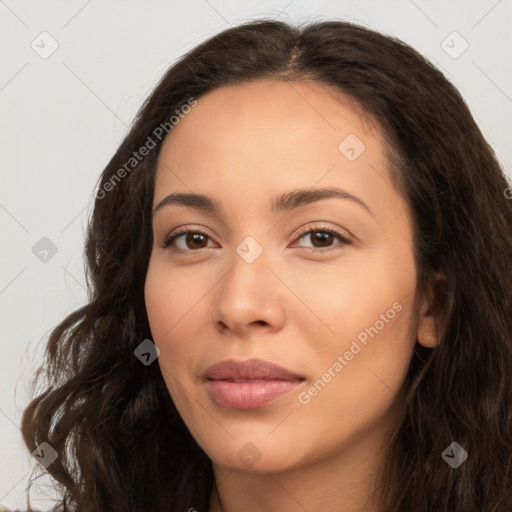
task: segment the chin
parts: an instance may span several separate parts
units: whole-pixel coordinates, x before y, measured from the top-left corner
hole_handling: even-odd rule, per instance
[[[225,439],[226,443],[217,443],[213,446],[204,445],[203,449],[207,454],[214,464],[232,471],[252,473],[277,473],[291,469],[300,463],[300,455],[292,446],[288,446],[279,435],[272,439],[263,437],[257,439],[253,432],[246,435]],[[292,441],[292,445],[297,444]]]

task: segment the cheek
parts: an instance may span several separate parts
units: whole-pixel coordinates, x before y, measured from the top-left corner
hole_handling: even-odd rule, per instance
[[[196,315],[201,305],[201,301],[206,291],[204,282],[195,278],[193,274],[186,272],[172,272],[165,263],[157,260],[149,265],[145,283],[145,303],[152,334],[156,341],[165,344],[168,339],[176,338],[176,333],[188,325],[193,323],[188,321],[190,315]]]
[[[286,276],[287,282],[294,282],[294,294],[305,304],[312,314],[305,317],[311,319],[317,317],[320,337],[324,339],[325,349],[331,344],[333,339],[340,340],[352,339],[377,323],[377,327],[380,332],[388,331],[403,326],[409,321],[415,295],[416,283],[416,274],[414,262],[407,254],[398,259],[381,251],[377,251],[373,254],[368,254],[363,258],[355,258],[343,266],[326,266],[319,271],[305,271],[300,273],[300,279],[292,274]]]
[[[193,311],[192,306],[197,303],[196,295],[197,289],[189,283],[187,287],[182,286],[179,281],[157,263],[150,263],[145,281],[145,304],[153,341],[161,351],[158,360],[164,378],[168,386],[173,386],[171,375],[177,378],[184,367],[182,363],[186,355],[185,348],[190,348],[190,344],[179,342],[189,338],[179,331],[186,325],[187,313]]]
[[[211,310],[208,306],[208,293],[216,283],[205,276],[201,276],[190,267],[173,270],[164,257],[150,261],[145,283],[145,304],[153,341],[161,351],[158,360],[164,379],[173,398],[180,399],[182,387],[186,387],[197,378],[197,362],[205,352],[204,341],[204,333],[211,321]]]
[[[320,417],[326,419],[325,436],[340,439],[364,430],[389,413],[406,377],[414,345],[414,294],[410,294],[414,281],[414,271],[403,279],[395,272],[384,273],[382,266],[379,271],[369,270],[365,273],[347,275],[343,282],[332,282],[329,287],[324,287],[325,296],[321,300],[324,307],[322,319],[336,334],[314,336],[312,329],[304,335],[309,342],[304,351],[304,359],[311,361],[310,385],[298,399],[311,419],[311,425],[317,425]]]
[[[158,261],[149,266],[145,284],[145,302],[153,340],[160,350],[158,361],[159,367],[170,397],[193,436],[197,439],[201,439],[203,434],[200,426],[208,422],[208,417],[203,417],[203,408],[197,408],[195,382],[197,378],[195,365],[200,355],[205,353],[205,347],[201,345],[204,323],[208,318],[208,310],[205,295],[212,285],[208,286],[205,281],[187,272],[172,272],[166,264]]]
[[[323,325],[318,324],[319,331],[303,323],[304,338],[309,342],[304,347],[304,359],[312,362],[312,376],[321,380],[312,392],[322,394],[323,398],[315,402],[319,408],[323,400],[331,402],[332,407],[362,407],[361,400],[385,407],[388,399],[397,393],[406,376],[415,342],[415,312],[416,268],[411,252],[405,250],[400,253],[385,249],[363,257],[348,268],[328,270],[313,275],[305,273],[298,294],[307,298],[307,304],[317,315]]]

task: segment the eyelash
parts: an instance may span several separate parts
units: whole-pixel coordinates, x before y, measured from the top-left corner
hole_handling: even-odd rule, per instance
[[[324,253],[333,250],[339,249],[343,246],[352,244],[352,240],[333,229],[325,226],[315,226],[313,227],[307,227],[301,230],[298,234],[298,239],[315,232],[326,233],[330,234],[338,238],[341,242],[339,246],[325,248],[303,247],[303,249],[308,249],[312,252],[317,253]],[[161,247],[176,253],[195,252],[199,251],[201,249],[190,249],[184,250],[170,247],[174,240],[185,234],[199,234],[211,239],[206,234],[198,230],[191,229],[187,226],[171,236],[167,236],[163,241]]]

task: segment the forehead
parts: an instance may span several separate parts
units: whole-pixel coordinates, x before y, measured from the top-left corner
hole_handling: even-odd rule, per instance
[[[295,135],[300,126],[304,134],[309,129],[325,136],[328,131],[337,132],[349,127],[359,132],[380,137],[378,124],[372,116],[358,105],[356,101],[332,86],[311,81],[295,82],[291,81],[259,80],[259,81],[223,86],[208,93],[200,98],[197,105],[173,130],[167,140],[184,137],[192,131],[211,136],[227,136],[232,129],[256,132],[260,130],[273,131],[280,128],[295,129]]]
[[[159,158],[155,187],[155,204],[170,192],[197,192],[218,197],[221,202],[247,204],[255,197],[283,192],[292,188],[340,186],[351,193],[368,198],[368,202],[390,203],[396,200],[384,151],[385,143],[378,124],[368,115],[363,115],[357,104],[333,87],[311,82],[260,81],[221,87],[198,99],[195,107],[181,119],[164,141]]]

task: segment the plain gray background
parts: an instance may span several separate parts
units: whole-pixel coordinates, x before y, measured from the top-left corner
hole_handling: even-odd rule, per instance
[[[384,1],[237,1],[232,0],[132,1],[91,0],[31,1],[0,0],[0,47],[3,53],[0,74],[0,103],[2,126],[0,137],[2,184],[0,191],[0,226],[2,242],[0,285],[0,503],[12,508],[25,508],[25,486],[35,462],[22,443],[19,427],[22,411],[29,399],[29,380],[41,360],[43,346],[51,329],[68,314],[86,301],[83,261],[84,227],[91,210],[98,177],[120,143],[138,107],[169,66],[184,53],[217,32],[248,20],[266,17],[279,18],[296,24],[327,18],[354,21],[406,41],[435,63],[460,90],[480,127],[507,172],[511,176],[512,75],[511,0],[448,1],[406,0]],[[33,249],[43,236],[51,240],[57,252],[42,262]],[[33,492],[34,505],[44,511],[51,504]],[[53,494],[48,487],[40,487],[50,498]]]

